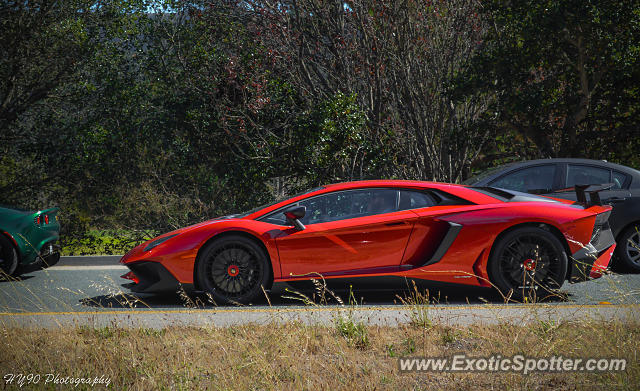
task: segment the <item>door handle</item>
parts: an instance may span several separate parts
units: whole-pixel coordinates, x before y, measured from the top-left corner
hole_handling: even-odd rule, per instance
[[[618,203],[622,202],[626,200],[626,198],[618,197],[613,197],[608,199],[604,202],[609,203]]]
[[[403,225],[406,223],[403,221],[399,221],[397,222],[393,222],[385,223],[385,226],[396,226]]]

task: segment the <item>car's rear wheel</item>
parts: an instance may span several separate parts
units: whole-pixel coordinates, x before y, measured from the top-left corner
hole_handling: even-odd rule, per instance
[[[619,238],[617,242],[616,253],[616,259],[620,261],[620,263],[630,271],[636,272],[640,272],[640,225],[635,225],[635,224],[625,230]]]
[[[263,288],[268,286],[270,275],[267,256],[260,246],[252,240],[242,236],[234,236],[223,237],[214,241],[206,246],[199,257],[197,268],[197,279],[200,289],[210,294],[216,303],[233,303],[248,304],[261,295]]]
[[[9,240],[4,236],[0,233],[0,277],[4,276],[11,275],[15,272],[18,265],[18,256],[17,252],[15,248]]]
[[[567,272],[568,264],[567,256],[561,243],[554,235],[544,229],[536,227],[522,227],[507,233],[496,242],[492,250],[489,262],[488,269],[490,280],[503,295],[517,301],[538,301],[554,296],[558,296],[558,290],[562,285]]]

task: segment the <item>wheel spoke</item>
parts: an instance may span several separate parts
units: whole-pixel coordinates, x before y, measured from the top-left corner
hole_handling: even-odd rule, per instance
[[[640,263],[640,248],[640,233],[635,232],[627,239],[626,248],[626,254],[628,259],[632,262],[636,264]]]
[[[244,253],[243,252],[239,258],[238,256],[237,262],[243,264],[241,263],[247,264],[251,258],[251,256],[249,253],[245,252]]]
[[[509,254],[507,255],[509,255],[516,260],[520,258],[521,256],[521,254],[510,246],[505,249]]]

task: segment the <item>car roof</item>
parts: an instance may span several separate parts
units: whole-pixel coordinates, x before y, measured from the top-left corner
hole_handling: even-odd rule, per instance
[[[407,180],[392,180],[379,179],[375,180],[362,180],[358,181],[342,182],[325,185],[322,187],[333,191],[341,189],[346,189],[368,187],[414,187],[416,188],[433,187],[439,188],[440,187],[461,186],[460,185],[438,182],[429,181]]]
[[[616,169],[620,171],[629,171],[635,173],[636,175],[640,175],[640,171],[633,168],[604,160],[600,160],[579,158],[551,158],[547,159],[543,159],[527,160],[513,163],[514,165],[523,164],[532,164],[555,163],[569,163],[580,164],[597,165],[610,167],[612,169]]]
[[[494,197],[464,185],[427,181],[405,180],[365,180],[361,181],[344,182],[325,185],[313,191],[304,193],[297,196],[285,199],[277,203],[272,204],[245,216],[246,218],[253,219],[269,213],[291,203],[304,199],[336,191],[366,188],[385,187],[412,189],[421,189],[440,190],[447,193],[470,201],[476,203],[482,204],[499,203],[503,202],[500,198]]]
[[[459,192],[466,193],[471,192],[474,194],[481,194],[466,185],[431,181],[405,180],[381,180],[366,180],[329,184],[324,186],[316,191],[305,195],[318,194],[342,190],[377,187],[388,187],[412,189],[433,189],[451,193],[456,196]]]
[[[577,158],[551,158],[547,159],[543,159],[527,160],[516,162],[507,163],[501,166],[487,169],[492,171],[489,175],[483,176],[477,181],[469,184],[478,184],[487,183],[499,176],[503,175],[506,171],[515,169],[544,164],[560,164],[564,163],[575,164],[580,164],[604,167],[618,171],[630,175],[638,180],[640,177],[640,171],[633,168],[615,163],[608,162],[604,160],[600,160]]]

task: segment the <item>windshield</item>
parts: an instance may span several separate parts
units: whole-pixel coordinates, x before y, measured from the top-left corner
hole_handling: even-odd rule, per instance
[[[508,167],[515,163],[506,163],[486,170],[463,181],[462,180],[462,184],[467,185],[472,185],[477,183],[491,175]]]
[[[293,198],[319,190],[324,188],[324,185],[319,187],[314,188],[301,192],[300,192],[291,196],[282,197],[270,203],[265,204],[244,212],[227,216],[225,217],[232,218],[243,218],[258,211],[263,209],[274,205],[283,201],[287,199]]]

